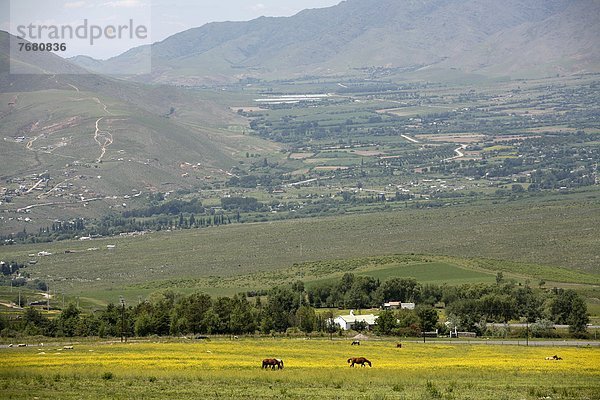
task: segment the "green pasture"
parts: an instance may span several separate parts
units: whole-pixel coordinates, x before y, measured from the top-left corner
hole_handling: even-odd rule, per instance
[[[388,279],[397,277],[406,278],[413,278],[422,283],[426,283],[456,285],[467,283],[480,282],[485,282],[490,283],[495,281],[495,277],[491,274],[469,269],[461,268],[453,264],[441,262],[433,262],[429,263],[419,263],[404,265],[396,265],[384,268],[370,270],[372,271],[359,272],[358,275],[364,275],[373,277],[383,281]]]

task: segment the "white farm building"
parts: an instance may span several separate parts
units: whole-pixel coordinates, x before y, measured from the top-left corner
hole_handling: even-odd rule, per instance
[[[354,329],[353,328],[356,322],[364,321],[367,325],[370,330],[376,323],[378,317],[372,314],[358,315],[354,315],[354,312],[351,310],[349,315],[341,315],[333,319],[334,323],[338,325],[341,329],[346,330]]]

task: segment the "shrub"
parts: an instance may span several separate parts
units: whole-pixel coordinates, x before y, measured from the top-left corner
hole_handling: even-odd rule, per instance
[[[102,377],[103,380],[111,380],[115,377],[114,376],[112,372],[104,372],[101,377]]]

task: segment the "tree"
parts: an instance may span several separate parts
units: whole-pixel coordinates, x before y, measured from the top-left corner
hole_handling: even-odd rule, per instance
[[[252,307],[244,295],[235,295],[231,302],[233,302],[230,319],[230,328],[232,334],[238,334],[251,333],[255,331],[257,326],[254,313],[253,312]]]
[[[57,319],[57,326],[58,330],[61,334],[65,336],[70,337],[74,336],[76,328],[79,322],[80,311],[74,303],[70,303]]]
[[[363,320],[358,320],[360,321],[356,321],[353,326],[353,329],[358,332],[362,332],[366,330],[368,328],[368,324],[367,322]]]
[[[78,325],[76,327],[75,335],[83,337],[95,336],[99,336],[100,324],[100,319],[94,314],[89,314],[83,316],[79,321]]]
[[[219,321],[218,326],[215,333],[231,333],[231,318],[233,307],[233,302],[231,298],[227,297],[220,297],[213,303],[213,307],[214,312],[218,315]]]
[[[589,317],[587,313],[587,306],[584,300],[579,296],[572,299],[571,306],[571,310],[567,318],[567,322],[569,326],[569,331],[574,334],[579,335],[585,333],[587,329],[587,325],[589,322]]]
[[[6,328],[8,327],[8,322],[6,318],[3,314],[0,314],[0,332]]]
[[[49,322],[48,318],[44,317],[40,311],[32,307],[28,307],[25,312],[22,318],[21,325],[21,329],[25,334],[30,335],[39,335],[44,333],[44,330],[47,326]]]
[[[300,280],[296,280],[292,285],[292,290],[296,292],[300,292],[300,293],[304,292],[305,288],[304,282]]]
[[[498,272],[496,275],[496,284],[499,285],[504,281],[503,273],[502,272]]]
[[[389,310],[383,310],[379,315],[376,321],[375,330],[378,333],[382,335],[387,335],[391,334],[393,330],[397,327],[397,319],[393,311]]]
[[[340,282],[339,284],[339,288],[340,292],[345,294],[351,287],[354,282],[355,277],[354,274],[350,273],[345,273],[342,277]]]
[[[482,318],[481,313],[479,309],[477,300],[473,299],[463,299],[452,303],[447,306],[448,319],[454,322],[454,324],[458,329],[462,330],[480,332],[478,325]]]
[[[28,307],[23,315],[22,320],[24,324],[30,324],[34,326],[38,326],[38,327],[42,326],[46,323],[48,319],[43,316],[41,312],[33,307]]]
[[[415,279],[409,278],[392,278],[382,283],[377,290],[375,296],[376,300],[380,303],[387,301],[400,301],[402,302],[418,300],[420,290],[420,286]]]
[[[513,184],[511,187],[512,192],[515,193],[523,193],[525,190],[522,185],[518,184]]]
[[[418,328],[420,325],[419,318],[414,310],[402,309],[397,311],[395,315],[397,319],[398,327],[403,328]]]
[[[553,334],[554,325],[552,321],[547,319],[537,319],[534,324],[529,325],[529,329],[533,337],[542,337],[549,338],[555,336],[554,332]]]
[[[295,314],[298,307],[298,302],[296,299],[296,295],[288,288],[283,288],[275,287],[269,291],[267,304],[264,309],[264,314],[263,318],[267,318],[268,324],[264,327],[269,326],[273,329],[279,332],[285,332],[292,324],[292,318]]]
[[[568,324],[570,332],[578,334],[583,333],[587,330],[586,326],[589,321],[589,318],[587,314],[587,307],[584,300],[572,289],[565,290],[561,289],[555,289],[554,292],[555,296],[551,303],[550,309],[554,322],[560,324]]]
[[[434,330],[438,322],[439,317],[437,311],[431,307],[425,306],[419,306],[415,308],[415,312],[419,320],[420,327],[423,332],[429,332]]]
[[[517,317],[517,305],[514,297],[510,295],[488,294],[477,301],[481,314],[485,317],[486,321],[490,321],[507,322],[511,319]]]
[[[306,334],[310,334],[315,328],[316,316],[314,308],[307,306],[302,306],[296,311],[296,316],[297,324],[300,330]]]
[[[363,286],[360,281],[355,281],[351,288],[346,292],[345,297],[345,306],[351,308],[365,308],[369,306],[370,300],[368,292],[366,292]]]
[[[113,303],[109,303],[104,311],[101,312],[99,318],[100,322],[99,331],[98,335],[102,337],[107,336],[117,336],[120,331],[120,311]]]
[[[524,287],[520,287],[514,290],[510,295],[515,299],[516,305],[516,313],[518,316],[522,316],[526,318],[528,322],[534,322],[541,318],[542,299],[540,295],[536,295],[533,291],[531,287],[528,286]]]
[[[137,316],[134,323],[134,331],[137,336],[146,336],[154,333],[155,329],[152,318],[146,310],[145,310],[140,313]]]
[[[171,333],[200,333],[202,329],[202,323],[205,312],[212,306],[212,300],[207,294],[201,293],[193,293],[179,301],[175,306],[171,319],[172,319]]]
[[[211,307],[204,313],[202,321],[201,328],[200,332],[210,334],[217,333],[220,328],[220,320],[219,316],[213,308]]]
[[[330,340],[332,340],[333,334],[337,332],[339,330],[339,326],[334,322],[334,316],[332,311],[328,311],[323,315],[325,324],[325,330],[330,336]]]

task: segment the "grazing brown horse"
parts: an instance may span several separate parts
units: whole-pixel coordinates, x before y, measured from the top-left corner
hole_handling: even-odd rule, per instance
[[[360,345],[360,341],[359,340],[355,340],[350,344],[353,345]]]
[[[364,357],[352,357],[347,360],[347,362],[351,364],[350,367],[354,367],[355,364],[359,364],[363,367],[367,364],[370,366],[368,367],[372,367],[372,363],[367,359]]]
[[[263,360],[262,361],[262,368],[267,368],[276,369],[274,368],[283,369],[284,365],[283,360],[279,359],[265,359]]]
[[[556,355],[553,356],[544,358],[546,359],[544,360],[562,360],[562,358]]]

